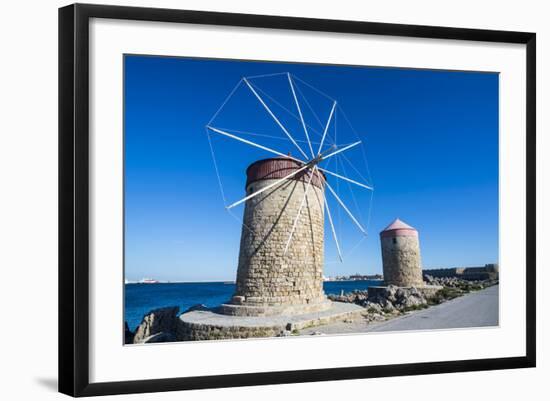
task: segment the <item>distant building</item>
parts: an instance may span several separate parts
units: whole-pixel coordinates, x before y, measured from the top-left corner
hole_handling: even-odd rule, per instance
[[[342,276],[328,277],[324,276],[323,279],[325,281],[356,281],[377,280],[383,280],[383,276],[380,274],[373,274],[371,275],[367,274],[363,275],[358,273],[353,275],[347,276]]]

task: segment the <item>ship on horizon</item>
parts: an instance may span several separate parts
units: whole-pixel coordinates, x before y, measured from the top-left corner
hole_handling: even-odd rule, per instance
[[[157,280],[152,278],[142,278],[141,280],[136,283],[141,284],[156,284],[161,282]]]

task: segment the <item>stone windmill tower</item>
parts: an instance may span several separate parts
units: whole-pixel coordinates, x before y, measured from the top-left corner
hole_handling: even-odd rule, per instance
[[[342,254],[329,206],[329,202],[336,201],[340,212],[347,214],[360,233],[366,235],[366,230],[339,195],[340,187],[349,187],[355,204],[354,190],[365,190],[372,194],[373,188],[364,177],[370,175],[353,161],[365,160],[365,153],[361,146],[362,142],[335,100],[327,96],[315,88],[288,73],[277,73],[264,76],[242,78],[206,127],[219,182],[222,187],[216,155],[212,142],[216,139],[246,146],[269,154],[272,158],[256,160],[246,170],[246,197],[225,206],[227,211],[244,203],[241,237],[235,294],[229,302],[221,306],[222,314],[238,316],[265,316],[283,314],[298,314],[323,310],[331,307],[323,292],[324,238],[324,223],[327,216],[338,257],[342,261]],[[265,111],[266,123],[260,125],[259,130],[269,132],[268,135],[241,128],[226,128],[237,121],[246,125],[246,119],[235,118],[233,114],[224,117],[225,110],[237,110],[244,115],[252,115],[241,110],[241,105],[252,100],[255,106]],[[285,91],[287,99],[293,103],[284,108],[275,98]],[[355,175],[351,179],[344,170],[332,170],[346,162]],[[276,86],[272,95],[266,94],[262,79]],[[320,108],[321,122],[311,104]],[[225,154],[227,150],[220,148],[219,154]],[[334,180],[336,189],[327,181]],[[309,108],[307,115],[303,113],[304,107]],[[240,95],[241,103],[233,99]],[[298,152],[296,156],[290,154],[290,150]],[[309,121],[314,115],[318,122]]]
[[[331,306],[323,291],[324,231],[324,190],[326,179],[316,168],[314,171],[303,171],[259,196],[246,200],[243,222],[235,294],[230,305],[224,305],[225,313],[252,316],[263,316],[281,314],[296,314],[324,310]],[[298,170],[302,165],[293,159],[280,157],[256,161],[247,168],[246,194],[251,194],[271,185],[289,174]],[[292,232],[292,240],[288,239]]]
[[[353,304],[328,302],[323,290],[323,280],[325,220],[330,228],[339,261],[343,259],[329,204],[336,201],[340,228],[342,215],[347,215],[363,240],[367,232],[359,220],[346,204],[346,194],[357,206],[356,190],[367,190],[371,200],[373,189],[362,143],[345,114],[336,101],[309,84],[286,72],[242,78],[237,84],[205,127],[225,208],[229,211],[239,205],[244,205],[235,294],[228,302],[212,309],[188,311],[179,316],[178,338],[185,340],[199,340],[272,336],[287,330],[309,327],[359,315],[363,308]],[[245,196],[231,203],[227,202],[226,195],[241,197],[242,186],[236,190],[234,177],[242,177],[243,160],[251,163],[246,170]],[[224,190],[224,177],[231,187]]]

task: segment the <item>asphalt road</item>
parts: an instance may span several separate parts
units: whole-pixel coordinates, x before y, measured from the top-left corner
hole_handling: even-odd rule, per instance
[[[499,286],[497,285],[483,290],[460,297],[436,306],[375,325],[369,327],[364,331],[373,332],[396,331],[405,330],[418,330],[437,329],[475,327],[498,326],[499,308]]]

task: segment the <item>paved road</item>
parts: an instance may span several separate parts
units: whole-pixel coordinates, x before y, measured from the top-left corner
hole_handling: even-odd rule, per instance
[[[499,306],[499,286],[496,285],[483,290],[466,295],[433,307],[369,327],[364,331],[374,332],[408,330],[442,329],[449,328],[479,327],[494,326],[498,326]]]

